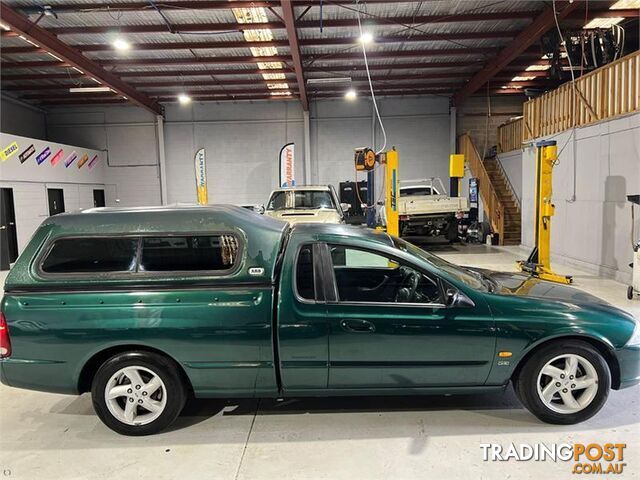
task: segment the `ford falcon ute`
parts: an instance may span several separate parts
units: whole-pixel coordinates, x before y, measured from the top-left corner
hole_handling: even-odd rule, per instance
[[[575,288],[550,283],[516,273],[502,273],[460,267],[386,233],[342,225],[320,224],[290,224],[232,206],[99,209],[50,217],[42,223],[7,276],[0,318],[0,380],[8,386],[77,395],[90,391],[95,412],[110,429],[125,435],[145,435],[160,431],[176,420],[188,397],[280,397],[363,395],[470,394],[502,391],[512,382],[523,405],[545,423],[573,424],[595,415],[605,402],[610,390],[629,387],[640,382],[640,329],[636,320],[629,314]]]

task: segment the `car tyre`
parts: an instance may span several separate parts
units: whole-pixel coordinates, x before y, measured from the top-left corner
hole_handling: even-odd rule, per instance
[[[516,393],[523,405],[534,415],[542,421],[553,424],[575,424],[589,419],[601,409],[607,400],[611,384],[611,374],[605,359],[593,346],[585,342],[571,340],[569,341],[558,341],[542,347],[526,360],[514,383]],[[571,368],[577,364],[575,371]]]
[[[171,359],[153,352],[139,351],[119,353],[105,361],[98,370],[93,379],[91,393],[95,412],[105,425],[116,432],[124,435],[135,436],[151,435],[161,431],[170,425],[177,417],[184,407],[187,391],[177,366]]]

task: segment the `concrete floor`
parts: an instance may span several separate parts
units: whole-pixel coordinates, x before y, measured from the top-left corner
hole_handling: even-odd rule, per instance
[[[89,396],[73,397],[0,387],[0,471],[6,477],[18,479],[110,479],[125,475],[132,478],[173,479],[346,479],[487,478],[539,479],[571,477],[572,462],[483,462],[480,443],[498,443],[506,447],[511,443],[626,443],[624,478],[636,478],[640,469],[640,387],[612,393],[604,409],[588,422],[574,426],[544,425],[522,408],[510,388],[504,395],[316,399],[275,401],[270,400],[233,402],[209,401],[192,401],[170,431],[152,437],[134,438],[120,436],[105,428],[94,414]],[[517,248],[503,249],[482,246],[442,248],[439,254],[457,263],[507,270],[514,270],[514,260],[524,255]],[[624,285],[573,270],[558,268],[562,273],[574,273],[576,285],[640,316],[640,301],[626,301]]]

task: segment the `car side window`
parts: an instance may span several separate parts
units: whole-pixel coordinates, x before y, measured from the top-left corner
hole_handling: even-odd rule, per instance
[[[135,272],[138,240],[134,238],[96,237],[79,237],[55,240],[41,265],[42,272],[49,274],[80,274],[126,272]]]
[[[297,258],[295,276],[296,288],[298,296],[303,299],[312,301],[316,299],[316,286],[313,261],[313,244],[308,244],[301,247]]]
[[[387,304],[393,303],[442,304],[442,295],[437,280],[411,266],[380,253],[337,245],[329,245],[333,269],[340,302],[358,302]]]
[[[148,237],[142,238],[142,251],[140,257],[139,271],[148,272],[183,271],[224,271],[232,269],[237,263],[238,243],[234,235],[211,235],[209,236],[168,236]]]

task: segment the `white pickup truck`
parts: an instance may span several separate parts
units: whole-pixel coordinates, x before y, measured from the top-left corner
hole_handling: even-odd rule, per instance
[[[401,181],[400,194],[398,205],[400,235],[405,236],[415,235],[422,236],[439,236],[444,235],[450,242],[458,238],[458,228],[456,217],[460,212],[465,213],[469,211],[468,199],[464,197],[449,197],[440,178],[429,178],[427,179]]]

